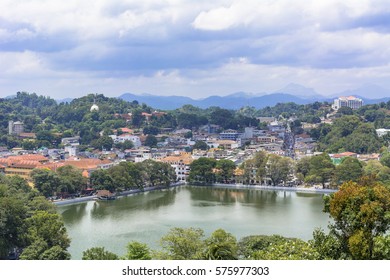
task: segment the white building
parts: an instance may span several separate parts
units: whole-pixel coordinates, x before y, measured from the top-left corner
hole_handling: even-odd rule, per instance
[[[65,146],[64,150],[66,151],[64,152],[69,154],[69,157],[76,157],[78,154],[78,147],[76,146],[72,146],[68,145],[70,146]]]
[[[139,136],[137,136],[129,134],[123,134],[118,136],[116,135],[111,135],[109,136],[113,139],[114,143],[122,143],[126,141],[126,140],[131,141],[133,142],[134,146],[136,149],[142,146],[142,144]]]
[[[342,107],[348,107],[354,109],[358,109],[363,106],[363,100],[359,98],[353,96],[350,96],[346,97],[340,97],[336,99],[334,99],[334,102],[332,106],[333,109],[337,110]]]
[[[390,131],[390,129],[379,128],[381,129],[376,129],[376,132],[379,137],[381,137],[387,135]]]
[[[23,122],[15,121],[17,122],[9,121],[9,134],[12,135],[18,135],[24,132],[24,126]]]
[[[177,181],[185,182],[189,174],[190,170],[190,165],[193,161],[193,159],[189,153],[181,152],[175,152],[174,154],[169,156],[162,159],[160,160],[163,162],[170,164],[171,166],[175,171]]]

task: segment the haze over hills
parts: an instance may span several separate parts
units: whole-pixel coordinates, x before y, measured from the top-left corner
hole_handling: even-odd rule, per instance
[[[239,109],[245,106],[253,106],[256,108],[262,108],[268,106],[273,106],[279,103],[293,102],[299,104],[306,104],[319,100],[317,99],[307,99],[295,96],[290,94],[280,93],[266,94],[268,95],[248,97],[248,94],[242,93],[236,93],[226,96],[211,96],[204,99],[196,100],[188,97],[176,96],[164,96],[142,95],[138,95],[127,93],[120,96],[119,98],[130,102],[136,100],[141,103],[145,103],[150,106],[156,108],[168,110],[179,108],[186,104],[190,104],[197,107],[204,108],[215,106],[228,109]]]
[[[293,95],[298,97],[307,98],[324,98],[324,96],[322,96],[312,88],[308,88],[304,86],[294,83],[290,83],[284,87],[272,93],[285,93]]]
[[[347,90],[331,96],[337,97],[335,96],[347,96],[351,95],[355,96],[359,96],[364,99],[378,99],[389,98],[390,96],[390,90],[373,84],[366,84],[356,89],[348,90]]]

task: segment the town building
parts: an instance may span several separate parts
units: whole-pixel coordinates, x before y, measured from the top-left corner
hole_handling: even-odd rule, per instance
[[[9,135],[19,135],[24,132],[24,126],[23,122],[18,121],[14,122],[15,121],[9,121],[8,129],[9,131]]]
[[[160,160],[162,162],[170,164],[171,166],[175,171],[176,177],[178,182],[184,182],[186,181],[190,171],[190,165],[193,161],[193,158],[192,158],[190,153],[182,152],[177,152],[174,154],[166,157]]]
[[[342,107],[348,107],[352,109],[358,109],[363,106],[363,100],[359,98],[352,96],[348,96],[346,97],[340,97],[334,100],[332,107],[335,110],[337,110],[341,108]]]
[[[389,129],[379,128],[381,129],[376,129],[376,134],[377,132],[378,137],[382,137],[386,135],[390,132],[390,129]]]
[[[26,179],[30,179],[30,174],[34,168],[39,167],[48,162],[48,158],[45,157],[39,154],[25,154],[27,155],[10,156],[6,158],[0,158],[0,166],[3,170],[4,174],[9,176],[16,175]]]
[[[222,140],[231,140],[236,141],[239,137],[240,139],[240,132],[239,134],[236,130],[228,129],[230,130],[226,130],[219,134],[219,139]]]

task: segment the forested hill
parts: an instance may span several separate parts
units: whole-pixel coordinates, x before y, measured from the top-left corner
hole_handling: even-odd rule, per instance
[[[142,133],[156,135],[165,128],[183,128],[195,130],[204,125],[211,124],[219,126],[219,131],[230,129],[241,131],[247,126],[254,126],[261,129],[266,129],[266,123],[260,123],[257,117],[273,117],[284,121],[293,118],[291,125],[293,130],[296,134],[303,133],[302,123],[309,123],[317,126],[307,131],[318,144],[318,150],[330,152],[349,151],[360,153],[377,152],[387,143],[387,138],[378,138],[374,129],[383,128],[390,129],[390,102],[366,105],[357,110],[346,108],[341,109],[336,113],[331,108],[330,103],[324,102],[316,102],[308,104],[282,103],[258,109],[253,106],[246,106],[236,110],[230,110],[219,106],[215,106],[205,109],[190,105],[184,105],[178,109],[167,111],[158,117],[154,116],[147,120],[142,113],[151,113],[161,108],[142,103],[136,100],[129,102],[116,98],[110,98],[103,95],[90,94],[67,103],[58,103],[52,98],[20,92],[13,98],[0,99],[0,145],[9,148],[22,146],[26,149],[33,149],[41,147],[57,147],[62,137],[80,136],[81,145],[96,147],[102,146],[98,140],[104,135],[112,134],[114,130],[124,127],[135,129]],[[10,120],[23,122],[25,132],[32,132],[36,134],[36,141],[24,141],[17,137],[8,134],[8,124]],[[332,124],[321,123],[323,119],[330,115]],[[94,101],[99,107],[98,111],[89,111]],[[131,113],[131,118],[123,118]]]

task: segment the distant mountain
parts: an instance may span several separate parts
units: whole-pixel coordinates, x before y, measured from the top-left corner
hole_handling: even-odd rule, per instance
[[[284,93],[292,95],[299,97],[306,98],[325,98],[319,94],[312,88],[308,88],[298,84],[292,83],[291,83],[286,86],[285,87],[274,92],[272,93]]]
[[[307,104],[319,100],[317,99],[307,98],[307,99],[284,93],[276,93],[259,96],[245,93],[236,93],[226,96],[212,96],[199,100],[195,100],[188,97],[178,96],[165,96],[143,95],[138,95],[127,93],[117,97],[130,102],[136,100],[140,103],[144,103],[156,109],[169,110],[177,109],[187,104],[202,108],[208,108],[213,106],[217,106],[228,109],[239,109],[245,106],[253,106],[258,109],[268,106],[273,106],[279,103],[293,102],[299,104]]]
[[[60,99],[56,100],[57,104],[64,103],[69,103],[74,99],[72,98],[63,98],[65,99]]]
[[[390,101],[390,97],[386,97],[377,99],[369,99],[358,95],[354,95],[357,97],[362,99],[363,100],[363,104],[366,105],[373,104],[377,104],[383,102],[387,103],[386,102]]]
[[[390,97],[390,89],[387,89],[374,84],[366,84],[356,89],[349,90],[341,92],[337,94],[333,95],[334,97],[345,96],[351,96],[349,95],[355,96],[359,96],[364,99],[379,99],[386,98]]]
[[[16,98],[16,95],[12,95],[4,97],[4,99],[11,99]]]
[[[193,104],[194,100],[188,97],[178,96],[163,96],[147,95],[145,94],[141,95],[137,95],[129,93],[126,93],[118,97],[119,98],[126,101],[131,102],[136,100],[140,103],[144,103],[152,107],[157,109],[170,110],[182,107],[184,105],[189,104]]]

